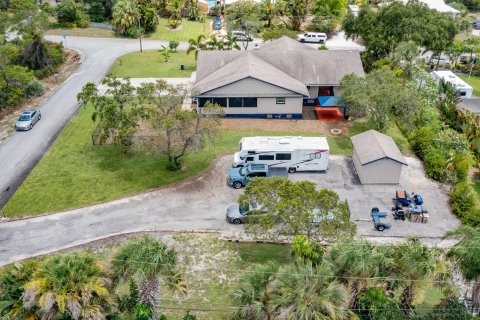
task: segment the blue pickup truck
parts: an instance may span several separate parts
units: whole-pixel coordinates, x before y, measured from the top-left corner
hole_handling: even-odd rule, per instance
[[[231,168],[228,175],[227,179],[227,183],[232,186],[236,189],[239,189],[245,186],[249,183],[250,179],[260,177],[273,177],[271,176],[288,177],[287,168],[270,168],[265,164],[248,164],[247,166],[236,168]]]

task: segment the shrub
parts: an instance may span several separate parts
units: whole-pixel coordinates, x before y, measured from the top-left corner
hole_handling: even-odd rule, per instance
[[[468,173],[470,169],[470,161],[468,157],[464,154],[460,153],[457,153],[454,160],[454,163],[456,174],[457,179],[462,181],[466,179],[468,175]]]
[[[38,70],[34,70],[33,72],[36,78],[41,79],[43,79],[49,76],[54,73],[56,69],[52,66],[51,65],[49,66],[45,66],[47,67]]]
[[[328,34],[332,33],[336,28],[338,23],[338,22],[334,17],[322,16],[316,15],[312,20],[310,24],[308,25],[307,30],[311,31],[320,32],[324,32]]]
[[[25,93],[27,97],[42,96],[45,92],[45,90],[43,86],[39,81],[34,79],[29,82],[25,89]]]
[[[172,41],[169,41],[169,49],[174,51],[176,52],[179,45],[179,42],[174,40],[170,40]]]
[[[168,26],[169,24],[170,28],[175,29],[181,24],[181,21],[179,20],[172,19],[168,19]]]
[[[475,195],[471,187],[468,183],[464,181],[456,184],[453,188],[450,195],[450,201],[452,210],[458,217],[462,218],[469,215],[470,211],[475,209],[476,205]]]
[[[414,152],[422,158],[424,157],[425,152],[429,146],[431,146],[433,143],[434,138],[436,133],[433,128],[429,127],[422,127],[411,136],[410,141],[411,146]]]
[[[283,26],[284,27],[274,27],[265,29],[263,33],[262,37],[265,41],[277,39],[283,36],[286,36],[296,40],[297,36],[297,32],[290,30],[287,28]]]
[[[444,182],[447,177],[447,160],[443,154],[438,149],[433,146],[430,146],[425,150],[423,159],[426,167],[426,174],[433,179],[439,181]]]
[[[61,43],[57,43],[49,42],[51,59],[54,66],[58,66],[62,64],[65,60],[65,51],[63,50],[63,46]]]
[[[72,0],[63,0],[57,5],[56,10],[57,19],[60,25],[68,27],[77,27],[84,28],[88,27],[89,19],[88,15],[85,13],[83,5],[76,2]]]

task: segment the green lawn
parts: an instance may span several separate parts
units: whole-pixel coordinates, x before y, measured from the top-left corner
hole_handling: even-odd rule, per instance
[[[473,87],[473,96],[478,97],[480,97],[480,77],[473,76],[469,77],[468,75],[459,75],[459,77]]]
[[[68,47],[68,36],[84,37],[88,37],[107,38],[119,37],[114,31],[97,28],[64,28],[52,26],[51,25],[50,29],[46,30],[45,35],[66,35],[67,45]]]
[[[147,51],[130,53],[120,58],[115,62],[110,71],[112,73],[117,77],[142,78],[189,78],[192,72],[196,70],[196,61],[193,53],[186,55],[185,51],[171,52],[171,56],[168,62],[165,62],[160,52],[156,50],[152,51]],[[185,70],[180,70],[181,63],[185,66]]]
[[[145,38],[151,39],[164,40],[188,41],[189,39],[196,38],[201,34],[208,36],[210,31],[210,20],[206,19],[204,23],[198,22],[194,22],[187,20],[183,19],[181,26],[176,30],[171,30],[168,26],[167,19],[161,19],[157,29],[154,33],[146,34]]]
[[[81,109],[62,133],[46,155],[40,161],[14,195],[4,209],[7,216],[24,216],[64,210],[105,202],[166,185],[195,175],[206,169],[218,155],[237,151],[240,137],[262,135],[298,135],[311,136],[317,134],[296,132],[276,132],[257,130],[221,131],[217,140],[208,144],[201,151],[188,153],[183,159],[184,168],[179,172],[166,171],[167,160],[165,156],[158,156],[139,152],[132,155],[124,155],[120,149],[114,146],[92,146],[91,137],[94,127],[91,118],[92,109],[87,107]],[[350,154],[352,149],[349,137],[329,137],[331,153],[340,154]]]

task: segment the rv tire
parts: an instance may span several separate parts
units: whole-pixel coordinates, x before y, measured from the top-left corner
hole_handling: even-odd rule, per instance
[[[292,167],[288,169],[288,172],[291,173],[295,173],[296,172],[296,168]]]

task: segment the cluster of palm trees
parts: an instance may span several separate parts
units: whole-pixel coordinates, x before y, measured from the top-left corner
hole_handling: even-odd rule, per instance
[[[188,41],[189,46],[186,52],[188,56],[192,51],[195,56],[196,61],[198,57],[198,52],[202,50],[234,50],[232,49],[240,50],[240,47],[237,42],[239,40],[229,32],[225,37],[220,38],[215,35],[211,35],[208,39],[205,35],[200,35],[196,38],[193,38]]]
[[[101,262],[90,253],[57,254],[40,261],[32,260],[6,268],[0,275],[0,318],[10,320],[39,319],[52,320],[56,319],[67,320],[87,319],[96,320],[119,318],[119,313],[135,315],[135,319],[158,319],[160,286],[162,285],[181,293],[186,293],[186,287],[177,268],[177,253],[162,242],[146,236],[131,241],[121,248],[110,262]],[[117,292],[119,287],[130,285],[130,295],[121,295]]]
[[[380,301],[374,301],[371,305],[359,304],[370,290],[379,290],[381,298],[388,302],[389,316],[395,314],[397,318],[388,319],[405,319],[414,314],[416,305],[421,302],[423,292],[435,284],[450,284],[448,280],[442,281],[438,279],[448,279],[447,262],[441,258],[442,252],[438,249],[429,249],[417,239],[412,239],[403,244],[375,246],[364,240],[345,240],[334,245],[325,253],[320,261],[313,261],[309,259],[299,259],[294,263],[281,265],[271,262],[252,266],[239,280],[236,288],[231,297],[237,308],[234,315],[239,319],[358,319],[365,307],[371,308]],[[453,290],[451,285],[444,285],[440,288],[444,291],[446,301],[453,298]],[[364,319],[381,319],[367,317]],[[477,269],[476,277],[480,276]]]

